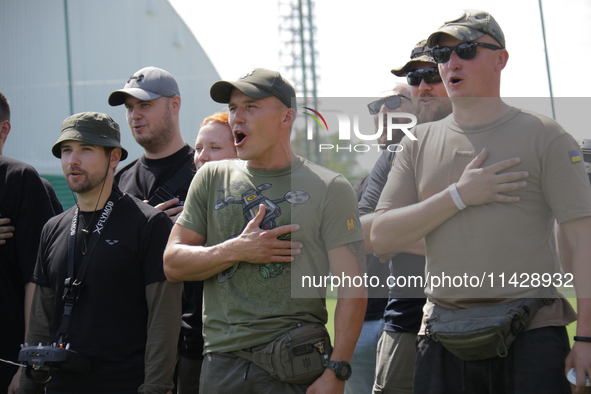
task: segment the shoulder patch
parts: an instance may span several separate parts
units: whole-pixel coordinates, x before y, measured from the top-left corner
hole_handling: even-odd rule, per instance
[[[581,162],[581,157],[579,152],[577,151],[571,151],[570,153],[569,151],[570,160],[571,158],[571,163]]]
[[[361,228],[361,223],[359,217],[354,217],[354,218],[346,220],[347,224],[347,229],[348,231],[357,228],[355,227]]]

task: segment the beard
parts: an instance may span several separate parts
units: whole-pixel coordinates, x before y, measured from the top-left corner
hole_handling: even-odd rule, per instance
[[[85,171],[80,171],[77,167],[72,167],[71,170],[75,170],[82,173],[84,175],[84,179],[77,181],[70,179],[70,176],[66,177],[66,181],[70,190],[73,192],[80,194],[84,194],[89,192],[93,190],[99,186],[105,181],[106,177],[106,173],[97,172],[93,174],[89,174],[89,173]]]
[[[451,100],[446,97],[438,97],[422,93],[413,99],[413,112],[417,118],[417,124],[419,124],[441,120],[451,114],[452,108]],[[426,106],[421,105],[420,100],[423,97],[427,97],[435,99],[437,103]]]
[[[158,122],[150,126],[150,133],[146,135],[138,135],[134,134],[134,137],[137,143],[150,153],[158,153],[166,148],[171,143],[173,132],[173,120],[169,105],[167,102],[164,115]]]

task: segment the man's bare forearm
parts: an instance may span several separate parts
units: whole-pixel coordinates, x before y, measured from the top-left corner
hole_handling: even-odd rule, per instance
[[[205,246],[207,241],[205,237],[179,224],[175,224],[171,232],[164,254],[164,271],[168,280],[172,282],[205,280],[229,268],[239,261],[244,261],[249,263],[260,264],[275,262],[280,263],[288,263],[293,261],[293,256],[301,253],[302,243],[281,240],[277,238],[286,233],[299,230],[299,225],[293,224],[282,226],[269,230],[261,230],[259,226],[265,216],[265,207],[261,205],[257,214],[247,225],[238,237],[229,239],[219,244],[212,246]]]
[[[353,285],[349,287],[341,286],[338,290],[338,297],[335,315],[335,337],[334,348],[331,359],[338,361],[350,361],[358,338],[362,328],[365,312],[367,305],[367,289],[364,287],[357,287]],[[345,248],[342,247],[329,251],[329,259],[333,274],[338,275],[342,274],[349,276],[362,276],[366,273],[364,241],[359,241],[344,245]]]
[[[371,228],[370,241],[376,254],[381,255],[394,251],[402,252],[409,246],[419,241],[432,231],[459,211],[447,189],[446,189],[421,202],[405,207],[384,211],[383,210],[376,212],[376,217]]]
[[[192,281],[205,280],[231,267],[238,261],[234,256],[232,247],[228,245],[232,240],[227,241],[224,243],[209,247],[201,245],[190,245],[179,243],[171,243],[172,239],[172,234],[168,245],[164,254],[164,271],[169,282]]]
[[[412,244],[407,246],[401,250],[395,250],[391,246],[384,256],[386,258],[381,262],[387,262],[391,258],[400,253],[406,253],[425,256],[425,244],[424,237],[418,241]],[[365,238],[365,248],[367,254],[375,253],[370,239],[371,235],[371,228],[376,216],[375,212],[361,217],[362,228]]]
[[[376,217],[375,211],[374,213],[368,214],[360,217],[361,224],[363,233],[365,238],[365,251],[367,254],[374,253],[373,247],[370,240],[371,232],[371,228]]]
[[[577,325],[576,336],[591,337],[591,296],[588,284],[591,280],[591,265],[589,262],[591,254],[591,243],[588,242],[591,237],[591,217],[583,217],[560,224],[572,254],[573,280],[577,296]],[[566,373],[571,368],[575,369],[577,377],[577,392],[583,392],[585,379],[584,375],[591,376],[591,343],[587,342],[575,341],[571,351],[565,362]]]

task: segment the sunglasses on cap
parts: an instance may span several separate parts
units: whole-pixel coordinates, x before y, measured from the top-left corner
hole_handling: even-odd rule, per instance
[[[430,84],[442,82],[442,79],[440,75],[437,67],[430,67],[428,68],[419,69],[408,72],[406,76],[407,82],[410,86],[416,86],[420,85],[422,79],[428,84]]]
[[[384,102],[388,108],[392,110],[400,107],[401,103],[401,98],[404,98],[410,101],[411,99],[401,94],[397,94],[392,96],[386,97],[372,102],[367,105],[370,113],[372,115],[378,114]]]
[[[492,50],[496,50],[503,49],[499,46],[495,45],[486,43],[476,42],[465,42],[452,47],[438,47],[433,48],[432,53],[434,60],[438,63],[444,63],[448,62],[453,51],[455,51],[457,55],[460,59],[471,59],[475,57],[477,53],[477,47],[480,46]]]

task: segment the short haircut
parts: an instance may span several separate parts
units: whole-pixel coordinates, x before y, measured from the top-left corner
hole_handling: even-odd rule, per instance
[[[108,157],[110,157],[112,152],[115,148],[116,147],[108,146],[110,147],[103,146],[105,154]]]
[[[0,91],[0,122],[2,122],[6,120],[10,121],[10,105],[8,100]]]

